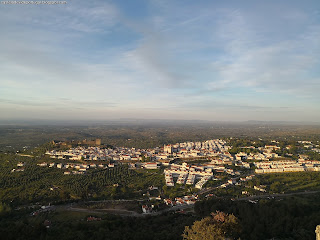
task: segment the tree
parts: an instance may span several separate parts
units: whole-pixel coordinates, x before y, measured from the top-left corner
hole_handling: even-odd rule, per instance
[[[186,226],[183,234],[183,239],[188,240],[204,240],[202,239],[211,240],[216,240],[235,239],[239,234],[241,230],[240,224],[237,218],[232,214],[225,214],[227,213],[217,211],[216,213],[211,213],[211,216],[204,218],[199,221],[195,221],[191,227]]]
[[[270,186],[270,190],[272,193],[276,193],[280,192],[280,186],[281,186],[280,182],[273,182]]]
[[[10,206],[4,203],[0,202],[0,215],[10,212],[11,210]]]

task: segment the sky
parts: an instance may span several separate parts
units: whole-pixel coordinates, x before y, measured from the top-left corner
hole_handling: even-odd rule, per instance
[[[0,4],[0,120],[105,120],[122,118],[230,121],[262,120],[267,121],[305,121],[320,122],[320,0],[270,0],[266,1],[246,0],[225,1],[217,0],[132,0],[100,1],[67,0],[65,4]]]

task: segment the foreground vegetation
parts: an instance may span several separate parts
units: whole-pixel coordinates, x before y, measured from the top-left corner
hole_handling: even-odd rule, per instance
[[[320,194],[307,195],[300,196],[261,200],[256,204],[245,201],[236,201],[220,198],[209,199],[205,201],[197,202],[195,206],[195,214],[185,214],[171,212],[156,216],[134,217],[123,217],[100,213],[95,213],[94,217],[101,218],[98,221],[88,222],[86,218],[93,215],[81,212],[63,211],[44,212],[36,216],[30,216],[27,210],[11,211],[1,214],[0,221],[0,232],[9,239],[111,239],[183,239],[183,232],[186,237],[194,231],[208,230],[197,225],[206,222],[212,222],[208,217],[212,212],[221,211],[236,216],[231,222],[237,226],[237,231],[231,231],[231,235],[238,236],[242,239],[251,240],[262,239],[288,239],[311,240],[315,239],[314,229],[320,222]],[[211,229],[221,229],[219,222],[213,221],[216,225]],[[194,225],[192,232],[185,227]],[[50,222],[50,228],[45,227],[46,222]]]
[[[220,198],[221,199],[212,199],[196,203],[195,208],[196,213],[201,217],[207,216],[212,212],[221,211],[235,215],[240,221],[242,230],[241,239],[251,240],[262,239],[298,239],[300,240],[315,239],[315,232],[316,225],[320,224],[320,194],[313,194],[315,195],[280,198],[268,200],[269,199],[260,200],[257,204],[245,201],[233,201]]]
[[[101,214],[94,215],[102,220],[91,222],[87,222],[87,218],[90,214],[74,212],[54,212],[52,213],[46,213],[41,216],[33,217],[26,215],[22,217],[20,215],[12,216],[8,216],[0,218],[0,232],[5,235],[7,240],[28,239],[59,239],[63,240],[76,239],[82,240],[89,239],[106,239],[115,240],[126,239],[130,240],[139,239],[161,239],[165,240],[170,239],[181,239],[181,235],[186,224],[191,225],[195,218],[191,215],[185,215],[170,213],[154,217],[149,216],[140,218],[127,217],[123,218],[118,216]],[[44,222],[49,219],[51,224],[50,228],[44,227]]]

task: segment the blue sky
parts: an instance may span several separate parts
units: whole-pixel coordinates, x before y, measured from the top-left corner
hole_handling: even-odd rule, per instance
[[[67,4],[47,5],[0,4],[0,119],[99,120],[125,118],[209,120],[220,121],[271,120],[308,121],[320,122],[320,1],[278,1],[213,1],[136,0],[98,1],[67,0]]]

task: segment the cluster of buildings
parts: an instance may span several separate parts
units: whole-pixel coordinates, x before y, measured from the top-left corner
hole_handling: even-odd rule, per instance
[[[175,186],[174,178],[177,179],[176,184],[183,184],[192,185],[201,190],[205,183],[212,178],[214,172],[221,173],[225,172],[232,175],[240,175],[240,173],[224,166],[234,164],[234,157],[228,152],[231,147],[226,144],[226,141],[219,139],[214,139],[201,142],[186,142],[169,145],[165,145],[161,148],[145,149],[126,148],[122,147],[110,148],[102,148],[95,146],[80,146],[63,151],[54,150],[45,152],[53,159],[87,161],[104,161],[109,160],[115,164],[120,163],[128,163],[129,167],[133,169],[137,168],[154,169],[158,169],[162,165],[170,167],[164,171],[167,186]],[[202,158],[207,159],[211,159],[211,162],[198,166],[185,163],[181,165],[172,164],[172,161],[178,158],[186,160]],[[105,167],[103,164],[98,165],[94,164],[73,164],[77,167],[73,172],[68,171],[64,174],[83,174],[88,168],[94,168],[98,166]],[[237,166],[250,168],[250,165],[244,161],[242,157],[236,161]],[[53,162],[49,167],[55,166],[59,168],[76,168],[71,164],[58,164],[51,166]]]
[[[241,152],[235,155],[235,160],[245,160],[266,161],[272,159],[280,158],[283,156],[277,155],[276,151],[281,149],[280,147],[275,144],[276,145],[266,145],[263,147],[259,147],[255,148],[254,146],[241,147],[244,149],[253,149],[258,150],[254,153],[252,152],[248,154],[243,152]],[[320,150],[319,145],[315,144],[310,141],[299,141],[297,142],[305,148],[305,149],[312,150],[312,151],[320,153]],[[285,147],[287,148],[285,149],[289,150],[293,147],[289,145]],[[272,141],[274,143],[278,143],[280,142]],[[292,154],[287,154],[288,156],[292,156]]]
[[[164,145],[163,153],[168,153],[177,158],[185,158],[196,157],[200,156],[211,157],[216,156],[223,152],[228,152],[231,147],[227,145],[225,141],[220,139],[212,139],[214,140],[209,140],[201,142],[190,142],[178,143],[171,145]]]
[[[25,170],[24,165],[25,167],[25,163],[23,162],[18,162],[17,165],[17,169],[15,168],[14,167],[11,171],[11,173],[16,172],[23,172]]]
[[[249,175],[245,177],[235,178],[228,179],[227,182],[223,183],[220,185],[215,188],[225,188],[229,186],[236,185],[241,185],[241,184],[246,182],[247,181],[252,180],[255,175]]]
[[[311,150],[315,152],[320,153],[320,151],[319,144],[316,144],[311,141],[307,141],[305,140],[303,141],[298,141],[298,143],[303,145],[304,148]]]
[[[194,185],[196,179],[201,179],[195,185],[195,187],[201,189],[204,184],[210,179],[213,177],[213,173],[212,168],[206,168],[203,166],[197,166],[189,165],[186,163],[181,164],[183,165],[173,164],[170,165],[170,169],[166,169],[164,170],[166,185],[172,187],[170,186],[174,186],[174,182],[173,178],[176,177],[178,178],[176,183],[184,185],[185,184],[190,185]]]
[[[214,177],[214,173],[226,173],[234,177],[240,176],[240,172],[226,167],[226,162],[230,162],[229,158],[228,160],[217,159],[210,162],[199,165],[188,165],[186,162],[181,165],[175,164],[170,164],[170,167],[164,170],[165,180],[167,186],[172,187],[176,184],[187,185],[194,185],[195,188],[202,189],[205,183]],[[245,168],[250,168],[250,165],[240,160],[237,162],[238,166]],[[174,179],[177,179],[175,183]]]
[[[173,200],[169,198],[165,199],[164,198],[164,203],[169,206],[174,207],[172,206],[183,205],[193,205],[197,201],[198,197],[197,195],[186,195],[188,196],[178,197],[177,197],[174,199]]]
[[[49,163],[44,162],[42,163],[36,164],[41,167],[46,167],[63,169],[65,170],[64,173],[65,175],[76,174],[84,174],[87,170],[91,169],[95,169],[99,168],[103,169],[106,168],[110,168],[114,167],[114,164],[97,164],[91,163],[91,164],[71,163]]]
[[[225,140],[215,139],[201,142],[186,142],[169,145],[165,145],[161,148],[145,149],[127,148],[123,147],[107,148],[102,148],[98,146],[79,146],[65,150],[53,150],[45,152],[50,158],[71,161],[69,160],[82,161],[108,161],[115,163],[128,163],[130,168],[159,169],[160,165],[171,166],[171,169],[174,176],[179,173],[179,179],[178,183],[183,184],[188,184],[193,185],[196,179],[201,178],[196,187],[200,189],[212,176],[212,167],[206,167],[208,168],[193,166],[176,166],[173,164],[169,164],[176,158],[187,159],[210,158],[219,158],[219,164],[227,164],[231,165],[233,160],[232,156],[228,151],[231,147],[227,145]],[[74,174],[83,173],[89,168],[94,168],[95,164],[57,164],[51,163],[48,167],[69,168],[77,168]],[[169,179],[167,185],[170,186],[174,186],[173,179],[170,183],[170,170],[165,176]],[[225,171],[224,167],[217,167],[218,170]],[[65,174],[72,174],[69,172],[65,172]],[[41,165],[46,165],[46,162]],[[104,167],[101,163],[100,165]]]
[[[316,161],[301,159],[297,160],[291,160],[275,161],[271,161],[255,162],[254,164],[256,167],[255,172],[258,173],[271,173],[292,172],[313,171],[320,171],[320,161]]]
[[[161,163],[159,162],[135,162],[135,163],[133,162],[128,164],[131,169],[136,169],[140,168],[147,169],[159,169],[161,165]]]
[[[278,158],[282,157],[273,151],[275,151],[280,149],[281,148],[275,145],[267,145],[265,146],[256,148],[252,146],[248,147],[242,147],[245,148],[254,149],[259,150],[255,153],[252,153],[254,152],[248,154],[244,152],[241,152],[235,155],[235,160],[250,160],[263,161],[268,160],[272,158]]]
[[[100,147],[85,147],[79,146],[81,147],[71,148],[69,150],[61,151],[56,150],[48,151],[45,153],[48,155],[52,158],[54,159],[69,160],[100,160],[105,161],[103,160],[108,160],[108,156],[109,152],[108,149],[100,149]]]
[[[209,140],[202,142],[190,142],[178,143],[171,145],[165,145],[161,148],[145,149],[127,148],[123,147],[109,148],[101,148],[97,146],[90,146],[88,147],[80,146],[64,151],[52,150],[45,153],[54,159],[75,160],[84,160],[88,161],[97,160],[106,161],[104,160],[123,161],[145,161],[143,160],[154,161],[165,160],[169,161],[175,158],[184,158],[213,157],[218,155],[223,152],[227,152],[231,147],[226,145],[225,141],[219,139]],[[164,164],[169,162],[163,161]]]

